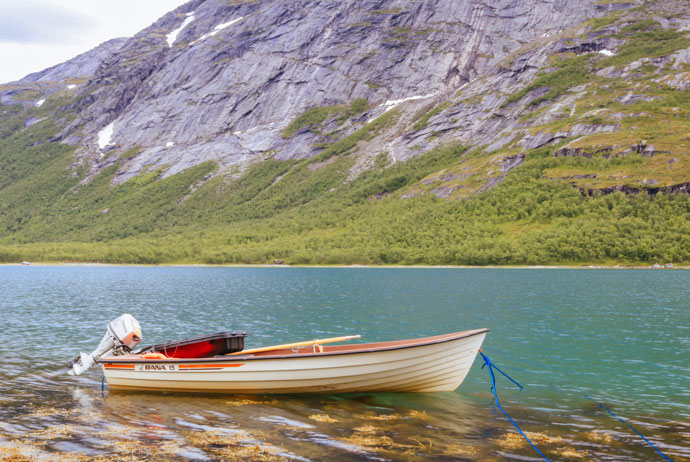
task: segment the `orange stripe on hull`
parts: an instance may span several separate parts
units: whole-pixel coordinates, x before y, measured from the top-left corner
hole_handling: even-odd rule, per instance
[[[111,364],[107,364],[103,366],[108,369],[133,369],[136,367],[133,365],[129,365]]]
[[[245,365],[243,364],[221,364],[207,363],[209,364],[189,365],[178,365],[179,369],[184,369],[205,368],[226,368],[239,367]]]

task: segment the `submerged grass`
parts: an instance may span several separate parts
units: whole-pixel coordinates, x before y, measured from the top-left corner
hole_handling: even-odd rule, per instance
[[[206,453],[225,461],[248,461],[246,460],[273,462],[286,462],[290,460],[289,458],[278,454],[279,449],[260,442],[256,441],[254,437],[246,432],[239,432],[232,435],[218,431],[200,431],[198,432],[191,432],[185,435],[186,442],[191,445],[202,450]]]

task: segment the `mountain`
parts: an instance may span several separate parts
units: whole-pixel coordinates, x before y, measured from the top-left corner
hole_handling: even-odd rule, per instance
[[[448,1],[441,0],[279,1],[194,0],[172,11],[130,39],[115,39],[73,60],[0,87],[0,260],[90,260],[128,262],[214,262],[508,264],[689,262],[690,258],[688,210],[690,117],[690,7],[683,1],[552,0]]]
[[[104,60],[112,55],[120,49],[128,39],[124,38],[117,38],[105,42],[93,49],[63,63],[51,67],[39,72],[32,73],[20,80],[23,82],[44,82],[65,81],[71,79],[88,79],[95,75],[98,68]]]

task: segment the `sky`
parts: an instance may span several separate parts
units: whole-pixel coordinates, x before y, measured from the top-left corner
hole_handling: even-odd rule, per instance
[[[101,43],[113,38],[131,36],[150,25],[166,13],[189,0],[118,0],[114,1],[96,0],[0,0],[0,84],[17,80],[30,73],[42,70],[70,59],[97,46]]]

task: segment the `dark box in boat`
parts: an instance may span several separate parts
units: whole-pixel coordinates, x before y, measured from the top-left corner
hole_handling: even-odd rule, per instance
[[[226,331],[212,334],[202,335],[183,339],[179,341],[169,341],[163,344],[157,344],[152,347],[152,351],[162,353],[171,358],[199,358],[225,354],[242,351],[244,347],[244,339],[248,334],[243,331]]]

